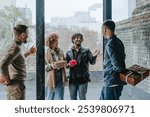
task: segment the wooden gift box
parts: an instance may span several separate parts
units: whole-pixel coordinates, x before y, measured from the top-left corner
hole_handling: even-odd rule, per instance
[[[149,76],[149,72],[150,70],[141,66],[135,64],[135,65],[132,66],[127,69],[127,71],[123,72],[120,73],[120,80],[125,82],[134,86],[140,82],[144,79]]]

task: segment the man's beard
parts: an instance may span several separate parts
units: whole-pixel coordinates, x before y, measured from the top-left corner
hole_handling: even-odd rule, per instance
[[[81,46],[81,42],[80,44],[76,44],[77,46]]]
[[[81,42],[76,42],[75,45],[80,46],[81,46]]]
[[[76,46],[80,47],[81,45],[81,43],[77,43]]]
[[[25,44],[29,41],[26,40],[24,40],[23,43]]]
[[[81,42],[80,44],[76,43],[75,45],[74,43],[74,47],[80,47],[81,46]]]

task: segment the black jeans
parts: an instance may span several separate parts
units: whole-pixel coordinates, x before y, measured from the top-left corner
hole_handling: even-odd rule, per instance
[[[123,85],[118,85],[120,86],[110,87],[105,87],[103,86],[101,93],[100,100],[119,100],[119,99],[121,95],[121,93],[123,89]]]

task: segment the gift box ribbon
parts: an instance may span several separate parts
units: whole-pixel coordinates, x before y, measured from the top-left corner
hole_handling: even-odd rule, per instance
[[[128,71],[130,72],[128,73],[125,80],[127,84],[128,83],[129,85],[128,81],[128,77],[132,74],[136,72],[131,71]],[[137,73],[141,75],[141,79],[139,80],[143,80],[144,78],[143,79],[143,74],[141,72],[137,72]]]

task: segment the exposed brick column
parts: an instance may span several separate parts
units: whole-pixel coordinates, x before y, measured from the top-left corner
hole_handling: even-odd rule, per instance
[[[116,32],[119,37],[123,41],[125,45],[126,57],[126,63],[128,67],[134,64],[138,64],[142,66],[150,69],[150,0],[137,0],[136,3],[136,9],[134,10],[133,15],[131,18],[121,21],[117,23]],[[147,78],[138,85],[137,86],[149,93],[150,93],[150,78]]]

